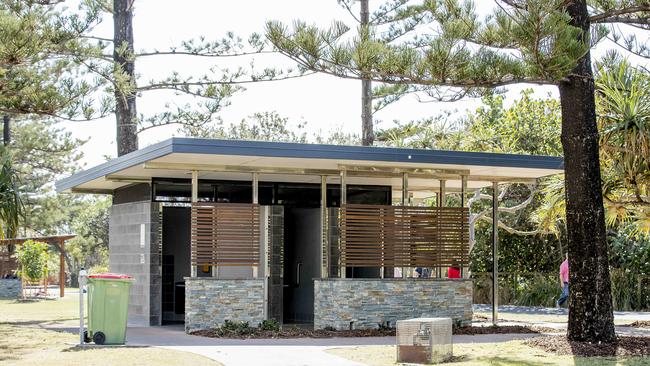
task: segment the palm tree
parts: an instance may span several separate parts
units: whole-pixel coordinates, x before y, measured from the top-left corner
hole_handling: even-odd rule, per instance
[[[15,170],[13,168],[9,150],[5,147],[0,147],[0,238],[10,238],[15,237],[18,231],[20,219],[23,215],[23,203],[20,195],[19,180]]]
[[[597,80],[597,107],[600,136],[600,146],[601,164],[604,178],[603,195],[605,202],[607,222],[612,226],[619,223],[632,225],[635,234],[650,234],[650,95],[647,91],[650,87],[650,75],[644,70],[632,67],[628,62],[614,58],[601,68]]]

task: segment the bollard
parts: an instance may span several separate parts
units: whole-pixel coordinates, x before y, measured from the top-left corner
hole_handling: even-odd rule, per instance
[[[79,284],[79,313],[80,317],[79,322],[79,329],[80,345],[84,345],[85,341],[84,332],[84,288],[87,283],[87,273],[83,267],[79,272],[78,280]]]

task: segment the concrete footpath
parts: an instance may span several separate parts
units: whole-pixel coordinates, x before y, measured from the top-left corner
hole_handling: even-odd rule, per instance
[[[347,360],[324,351],[330,348],[371,345],[395,345],[395,337],[326,338],[317,339],[307,338],[285,339],[251,339],[247,340],[210,338],[187,335],[180,326],[165,326],[163,327],[137,328],[129,328],[127,335],[127,344],[131,346],[152,346],[194,353],[216,360],[227,366],[243,366],[258,365],[281,366],[324,365],[359,366],[363,364]],[[454,343],[476,343],[503,342],[515,339],[523,339],[535,336],[530,334],[498,334],[492,335],[468,336],[464,335],[454,336]]]

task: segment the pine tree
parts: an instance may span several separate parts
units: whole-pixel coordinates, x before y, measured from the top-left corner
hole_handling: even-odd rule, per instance
[[[571,291],[568,336],[572,340],[610,342],[615,339],[599,160],[598,141],[590,49],[608,34],[607,25],[624,24],[647,30],[650,5],[647,0],[495,0],[496,7],[488,16],[479,15],[472,0],[427,0],[413,4],[401,4],[399,13],[404,22],[415,21],[428,25],[423,30],[401,37],[402,42],[383,42],[376,37],[366,37],[362,34],[350,39],[345,37],[349,30],[343,23],[335,23],[330,29],[322,29],[298,22],[291,28],[277,21],[267,23],[267,36],[280,51],[297,62],[302,68],[346,78],[362,79],[370,76],[371,80],[397,85],[422,85],[444,93],[480,93],[518,83],[531,83],[558,86],[562,111],[562,127],[561,138],[565,160],[566,208],[571,274]]]

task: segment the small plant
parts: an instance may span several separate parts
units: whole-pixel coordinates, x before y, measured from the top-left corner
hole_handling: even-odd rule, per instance
[[[336,329],[332,326],[327,326],[323,328],[323,330],[328,331],[336,331]]]
[[[279,331],[280,329],[280,325],[278,321],[274,319],[268,319],[270,320],[265,320],[260,323],[258,328],[263,331]]]
[[[45,243],[31,240],[27,240],[17,248],[15,256],[20,264],[20,276],[31,282],[39,282],[46,274],[46,264],[48,256],[47,251],[49,246]]]

